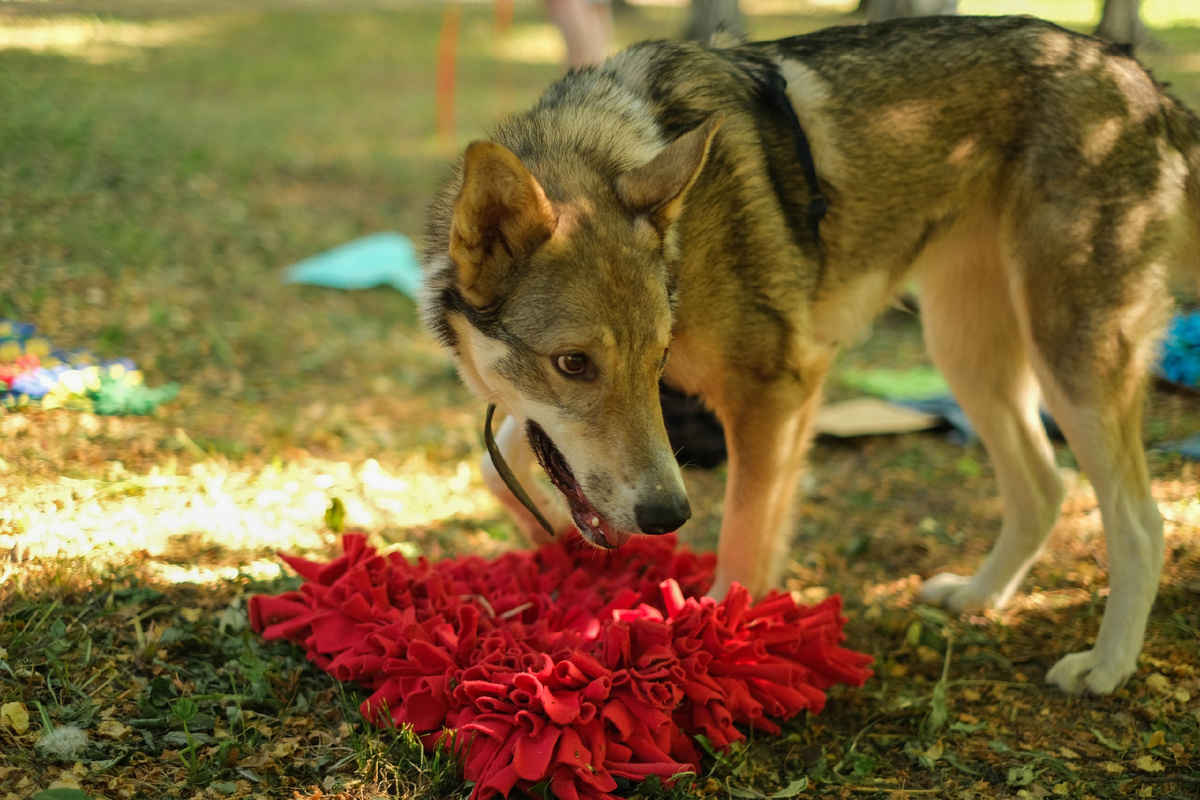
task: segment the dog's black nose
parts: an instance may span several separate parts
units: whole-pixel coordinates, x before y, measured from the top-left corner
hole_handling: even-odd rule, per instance
[[[646,534],[657,535],[673,532],[682,526],[691,516],[690,505],[686,496],[681,495],[677,498],[671,498],[664,501],[650,502],[636,505],[634,510],[637,523],[641,531]]]

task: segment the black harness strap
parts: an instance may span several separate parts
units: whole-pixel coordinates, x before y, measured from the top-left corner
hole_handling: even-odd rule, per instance
[[[790,125],[795,145],[796,157],[802,170],[809,189],[809,203],[807,211],[807,222],[814,239],[819,241],[819,225],[828,212],[828,202],[821,192],[819,185],[816,167],[809,141],[792,104],[786,93],[786,80],[777,70],[771,70],[768,79],[763,84],[767,94]]]

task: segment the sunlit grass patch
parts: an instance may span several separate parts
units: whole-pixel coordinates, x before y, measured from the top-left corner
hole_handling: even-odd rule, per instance
[[[482,533],[484,523],[493,526],[501,511],[482,484],[477,465],[461,461],[453,465],[435,464],[415,454],[391,473],[372,458],[360,464],[314,459],[257,466],[232,463],[224,459],[199,462],[184,470],[152,468],[149,474],[135,475],[114,463],[105,477],[81,479],[65,477],[12,489],[0,517],[0,551],[16,554],[18,558],[87,559],[94,563],[123,562],[134,556],[152,563],[162,562],[156,573],[173,582],[213,582],[243,573],[246,558],[265,551],[307,552],[328,550],[337,539],[325,526],[325,512],[336,498],[345,508],[344,525],[375,531],[413,532],[404,549],[412,557],[442,546],[431,532],[455,521]]]
[[[132,21],[108,18],[65,15],[52,17],[0,17],[0,50],[21,50],[36,53],[46,53],[79,58],[91,63],[106,63],[134,58],[145,48],[159,48],[186,41],[195,41],[216,30],[222,22],[218,17],[192,17],[174,20]]]

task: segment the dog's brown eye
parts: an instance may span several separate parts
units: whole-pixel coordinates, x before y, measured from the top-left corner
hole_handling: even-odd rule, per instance
[[[581,353],[568,353],[557,357],[555,363],[560,372],[568,376],[581,376],[587,371],[588,365],[587,357]]]

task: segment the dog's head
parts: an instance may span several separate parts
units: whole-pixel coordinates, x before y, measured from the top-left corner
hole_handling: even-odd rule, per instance
[[[472,389],[521,418],[535,454],[568,503],[582,535],[597,546],[618,546],[633,532],[657,534],[677,529],[691,514],[681,475],[665,433],[657,384],[667,361],[672,333],[674,225],[682,211],[685,196],[699,174],[721,118],[715,116],[662,149],[651,161],[606,180],[595,171],[560,161],[532,165],[544,176],[542,182],[512,150],[492,142],[475,142],[467,149],[445,243],[447,259],[440,284],[426,290],[426,314],[455,352],[461,375]]]

